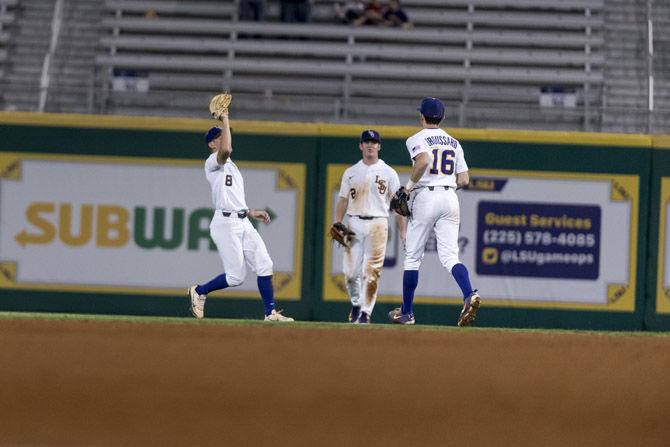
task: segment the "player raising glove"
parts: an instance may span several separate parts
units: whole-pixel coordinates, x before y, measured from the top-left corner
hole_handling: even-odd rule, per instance
[[[390,204],[390,209],[394,211],[399,215],[407,217],[411,214],[408,203],[409,199],[409,195],[404,186],[401,186],[391,199]]]
[[[345,248],[350,248],[353,237],[356,234],[341,222],[335,222],[331,227],[329,232],[332,239]]]
[[[209,109],[213,118],[221,121],[223,117],[228,115],[228,108],[232,100],[232,96],[229,92],[224,92],[213,97],[209,105]]]

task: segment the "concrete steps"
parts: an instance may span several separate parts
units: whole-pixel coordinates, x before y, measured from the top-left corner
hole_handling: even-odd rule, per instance
[[[606,60],[604,70],[603,103],[601,131],[643,133],[648,130],[648,117],[647,113],[648,103],[647,42],[646,20],[647,20],[646,0],[605,0],[605,50]]]
[[[657,133],[665,133],[670,134],[670,4],[666,1],[656,1],[652,3],[652,15],[654,19],[654,26],[653,30],[654,38],[654,59],[653,63],[654,85],[654,103],[655,109],[652,121],[652,130]]]
[[[94,60],[100,36],[100,22],[104,0],[66,0],[63,4],[61,32],[50,69],[50,87],[45,107],[45,111],[82,112],[91,112],[89,98],[94,72]],[[7,91],[4,95],[4,107],[13,110],[32,111],[37,110],[39,103],[39,88],[44,58],[49,50],[52,34],[51,24],[56,0],[21,0],[21,9],[16,18],[16,27],[12,40],[12,66],[6,70],[4,81],[7,86]]]
[[[100,23],[102,15],[104,0],[71,0],[65,4],[63,15],[64,25],[52,67],[52,86],[46,106],[49,112],[69,111],[76,113],[92,113],[90,98],[92,94],[93,79],[95,74],[94,62],[101,33]]]
[[[11,64],[5,75],[5,82],[8,88],[3,94],[3,107],[8,110],[33,111],[37,110],[39,99],[39,86],[44,58],[48,50],[51,36],[51,24],[55,0],[21,0],[20,6],[17,10],[15,22],[15,31],[13,32],[11,45],[12,49]]]

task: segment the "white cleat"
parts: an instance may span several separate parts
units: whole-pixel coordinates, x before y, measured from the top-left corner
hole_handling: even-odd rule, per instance
[[[264,321],[277,322],[293,322],[294,320],[293,318],[285,316],[280,313],[283,311],[280,311],[272,310],[271,314],[270,314],[266,316],[265,317]]]
[[[481,298],[476,289],[465,298],[464,303],[457,325],[460,327],[465,327],[470,326],[473,322],[481,305]]]
[[[204,309],[206,297],[205,295],[199,295],[196,291],[196,285],[192,285],[188,290],[188,294],[190,298],[190,308],[192,315],[198,319],[204,318]]]

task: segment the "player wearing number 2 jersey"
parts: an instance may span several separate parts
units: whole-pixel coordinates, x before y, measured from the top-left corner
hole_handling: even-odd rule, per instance
[[[191,312],[197,318],[203,318],[206,295],[212,291],[240,285],[244,281],[248,265],[257,275],[257,284],[265,307],[265,321],[288,322],[294,320],[275,310],[274,294],[272,280],[273,264],[265,245],[259,234],[250,222],[248,216],[267,224],[271,221],[269,214],[263,210],[248,209],[245,199],[243,178],[239,170],[230,157],[232,150],[232,138],[229,125],[228,113],[221,116],[223,127],[213,127],[205,134],[205,142],[211,153],[205,163],[205,174],[212,191],[212,199],[215,210],[210,226],[210,235],[216,246],[224,267],[224,272],[207,283],[190,287],[188,293],[191,303]]]
[[[474,320],[480,305],[481,299],[476,290],[472,289],[467,268],[459,261],[458,233],[460,220],[460,212],[456,189],[465,186],[469,183],[468,168],[460,142],[438,127],[444,116],[444,106],[439,99],[430,97],[423,99],[418,109],[423,129],[406,140],[406,145],[413,163],[410,179],[405,189],[410,195],[410,205],[411,215],[408,222],[403,280],[403,305],[389,313],[389,318],[393,323],[414,324],[413,305],[414,293],[418,283],[419,268],[424,255],[425,246],[431,231],[435,231],[438,255],[441,263],[453,276],[463,293],[464,303],[458,322],[458,326],[468,326]]]
[[[335,222],[342,222],[346,215],[349,228],[356,234],[350,246],[346,247],[343,259],[343,268],[346,286],[351,301],[350,322],[362,324],[369,323],[376,302],[382,268],[384,263],[388,234],[389,203],[393,192],[400,187],[398,173],[378,157],[381,147],[381,137],[377,131],[370,129],[362,132],[359,147],[363,157],[359,162],[345,170],[342,180],[335,215]],[[406,218],[396,215],[396,223],[400,237],[404,239]]]

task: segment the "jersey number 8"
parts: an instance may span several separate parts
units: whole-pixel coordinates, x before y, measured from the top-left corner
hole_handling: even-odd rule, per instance
[[[442,174],[449,175],[453,174],[455,163],[454,165],[455,151],[447,149],[442,151],[440,155],[440,149],[437,148],[432,150],[433,156],[433,164],[429,174],[435,175],[441,172]],[[438,159],[441,159],[440,167],[438,171]]]

